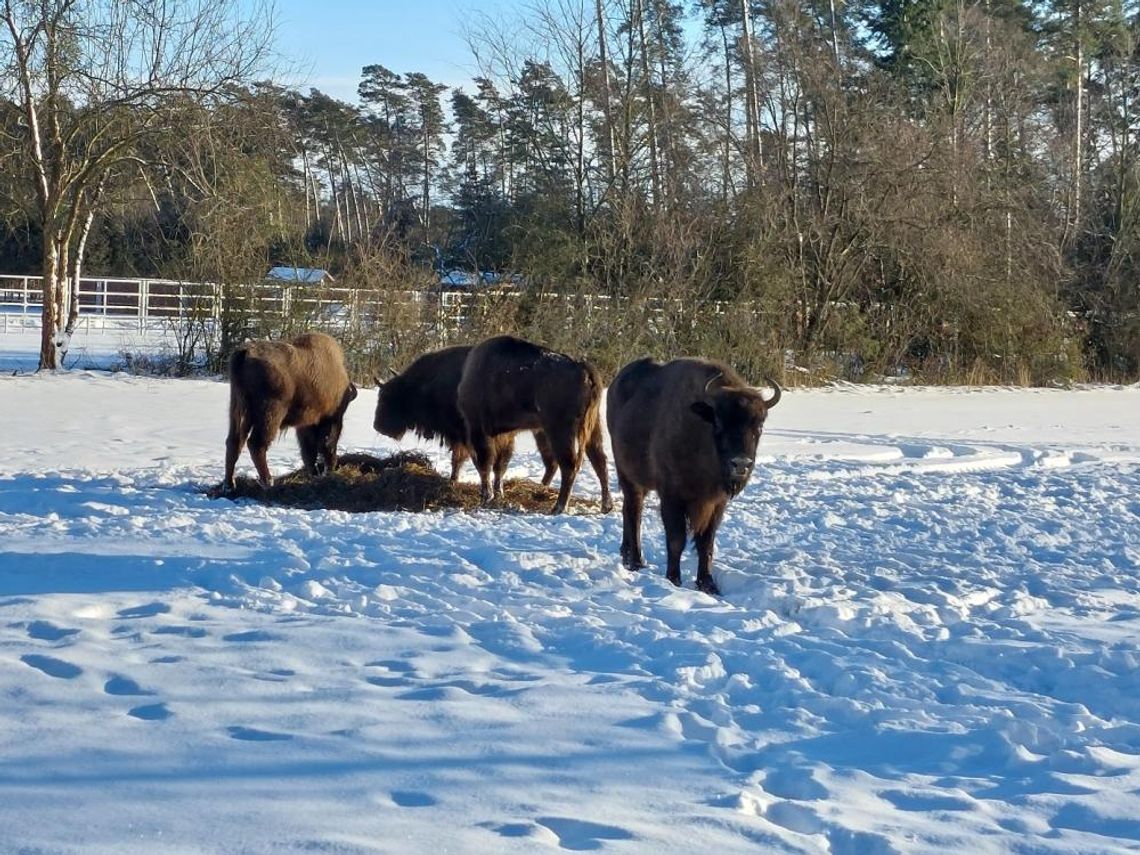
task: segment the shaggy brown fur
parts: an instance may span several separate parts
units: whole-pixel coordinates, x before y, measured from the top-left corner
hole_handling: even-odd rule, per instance
[[[234,470],[243,446],[247,443],[261,483],[266,486],[273,484],[265,453],[283,428],[295,427],[305,470],[313,474],[336,469],[337,449],[347,405],[357,396],[356,387],[349,381],[340,344],[324,333],[305,333],[288,342],[257,341],[244,344],[235,351],[230,360],[230,384],[229,431],[226,442],[224,488],[231,491],[235,487]]]
[[[490,471],[494,462],[494,437],[520,430],[543,430],[560,471],[560,491],[551,513],[564,512],[584,453],[588,456],[601,485],[603,513],[613,509],[599,415],[602,384],[599,374],[591,365],[513,337],[499,336],[488,339],[473,348],[466,360],[458,389],[458,406],[467,427],[468,439],[480,476],[483,502],[491,501]]]
[[[768,411],[779,401],[780,387],[770,380],[776,394],[768,401],[724,363],[687,357],[663,364],[647,358],[627,364],[615,378],[607,393],[607,419],[619,484],[623,493],[623,519],[622,560],[631,570],[643,568],[640,528],[645,493],[657,490],[667,543],[667,579],[680,585],[680,557],[690,530],[698,553],[697,588],[709,593],[720,594],[711,573],[714,538],[729,500],[744,488],[751,474],[757,447]]]
[[[452,481],[435,471],[427,457],[419,452],[403,452],[384,458],[354,453],[342,455],[336,472],[314,477],[301,470],[282,476],[269,488],[262,487],[255,479],[238,477],[235,491],[226,494],[219,488],[207,491],[211,498],[249,498],[266,504],[307,509],[328,509],[352,512],[403,511],[472,510],[480,506],[479,488],[476,484]],[[491,506],[504,511],[534,512],[548,509],[556,491],[531,481],[511,479],[505,483],[504,496]],[[579,502],[575,509],[598,510],[596,501]]]
[[[377,380],[378,396],[374,420],[374,429],[398,441],[410,430],[423,439],[437,439],[451,450],[451,480],[456,482],[463,463],[472,457],[466,427],[457,405],[457,392],[465,361],[472,348],[469,344],[445,348],[420,356],[402,372],[386,381]],[[501,497],[503,493],[502,480],[514,450],[514,432],[493,437],[494,494]],[[556,464],[544,434],[535,430],[534,437],[545,467],[542,485],[548,485],[553,478]]]

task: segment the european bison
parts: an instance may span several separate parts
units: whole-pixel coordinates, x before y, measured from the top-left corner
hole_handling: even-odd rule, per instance
[[[466,427],[458,408],[457,397],[465,360],[472,349],[469,345],[449,347],[420,356],[402,372],[383,382],[378,379],[378,397],[374,420],[374,430],[399,441],[409,429],[425,440],[437,439],[451,450],[451,480],[456,481],[463,463],[471,457]],[[514,432],[494,437],[493,446],[494,494],[502,496],[502,478],[513,453]],[[545,436],[541,431],[535,431],[534,437],[545,467],[542,483],[547,486],[553,478],[556,465]]]
[[[627,364],[616,376],[607,393],[607,420],[619,483],[624,497],[621,558],[630,570],[645,567],[640,543],[642,510],[646,491],[657,490],[667,544],[667,579],[680,586],[680,558],[690,529],[698,552],[697,588],[710,594],[720,594],[711,573],[714,539],[729,500],[743,490],[752,472],[757,447],[768,411],[778,403],[782,392],[776,382],[769,380],[775,391],[768,401],[728,366],[712,360],[685,357],[663,364],[647,358]]]
[[[357,388],[349,381],[341,348],[335,339],[322,333],[306,333],[286,342],[263,341],[247,342],[235,351],[230,360],[230,385],[229,432],[227,438],[224,489],[235,490],[234,468],[246,440],[261,484],[267,487],[273,484],[265,454],[283,427],[295,428],[305,469],[312,475],[335,469],[338,445],[347,406],[357,395]]]
[[[490,473],[494,460],[496,437],[522,430],[542,430],[560,471],[560,491],[551,513],[562,513],[568,506],[570,492],[584,454],[588,456],[602,487],[602,512],[608,513],[612,506],[599,412],[603,384],[596,370],[586,363],[510,336],[497,336],[476,345],[467,356],[458,388],[458,406],[466,424],[468,440],[481,479],[481,497],[484,502],[491,500]]]

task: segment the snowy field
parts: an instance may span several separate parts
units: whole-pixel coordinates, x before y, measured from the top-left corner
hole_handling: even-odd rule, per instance
[[[141,323],[136,319],[83,315],[80,320],[63,363],[67,369],[111,369],[122,365],[126,354],[143,354],[151,357],[172,355],[177,352],[176,335],[174,328],[160,320],[151,320]],[[39,311],[23,313],[0,307],[0,372],[34,371],[38,365],[41,329]]]
[[[571,851],[626,853],[1099,853],[1140,851],[1140,387],[1034,391],[839,388],[788,392],[771,416],[753,484],[730,506],[713,570],[725,595],[717,600],[692,590],[695,556],[685,555],[685,590],[665,583],[662,528],[651,503],[644,536],[650,571],[630,576],[619,567],[620,513],[555,518],[498,513],[362,514],[286,510],[206,498],[199,490],[221,480],[227,390],[223,384],[80,373],[0,378],[0,852],[44,853],[523,853]],[[397,447],[371,431],[371,392],[351,406],[344,448],[381,454]],[[270,456],[276,472],[297,464],[291,435]],[[511,474],[539,474],[533,447],[521,447]],[[586,470],[579,489],[598,492]]]

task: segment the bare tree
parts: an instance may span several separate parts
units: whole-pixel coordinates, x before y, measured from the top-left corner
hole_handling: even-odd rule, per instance
[[[140,142],[166,129],[171,115],[182,105],[225,99],[263,68],[272,32],[269,0],[242,3],[237,0],[0,0],[0,93],[18,105],[22,117],[21,144],[35,183],[35,214],[42,228],[43,303],[40,369],[58,369],[79,304],[74,297],[86,236],[109,181],[117,176],[150,168],[140,153]]]

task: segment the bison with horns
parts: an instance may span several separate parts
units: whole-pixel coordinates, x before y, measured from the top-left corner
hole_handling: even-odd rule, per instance
[[[680,586],[680,558],[690,530],[698,553],[697,588],[713,595],[720,593],[711,573],[714,539],[729,500],[744,489],[752,473],[757,448],[768,411],[780,401],[781,387],[769,379],[775,394],[767,400],[726,364],[706,359],[682,358],[663,364],[648,358],[627,364],[615,378],[607,393],[607,420],[618,478],[624,500],[621,558],[630,570],[644,567],[640,530],[645,494],[652,489],[658,492],[667,545],[667,580]]]
[[[336,468],[338,445],[346,409],[358,392],[347,376],[342,349],[335,339],[322,333],[306,333],[287,342],[265,341],[246,342],[233,353],[230,363],[229,430],[226,442],[224,489],[231,492],[235,489],[234,468],[246,441],[261,484],[268,487],[273,481],[266,458],[268,449],[282,428],[294,427],[305,469],[311,474],[321,474]]]
[[[458,407],[458,389],[466,358],[472,349],[471,345],[458,345],[427,353],[417,358],[402,372],[383,382],[377,377],[378,396],[373,425],[375,430],[398,441],[410,430],[425,440],[437,439],[451,451],[451,480],[456,481],[462,465],[472,456],[465,423]],[[495,495],[502,496],[502,479],[513,453],[514,432],[493,437],[492,459]],[[534,437],[545,467],[542,483],[547,486],[552,480],[557,466],[543,431],[535,430]]]
[[[560,471],[560,491],[551,513],[561,513],[567,509],[570,493],[584,454],[589,458],[601,485],[603,513],[608,513],[612,506],[599,412],[603,385],[597,370],[586,363],[511,336],[496,336],[477,344],[466,357],[457,393],[458,406],[466,425],[468,440],[480,475],[482,500],[487,503],[492,497],[490,474],[495,458],[496,437],[522,430],[542,430]]]

